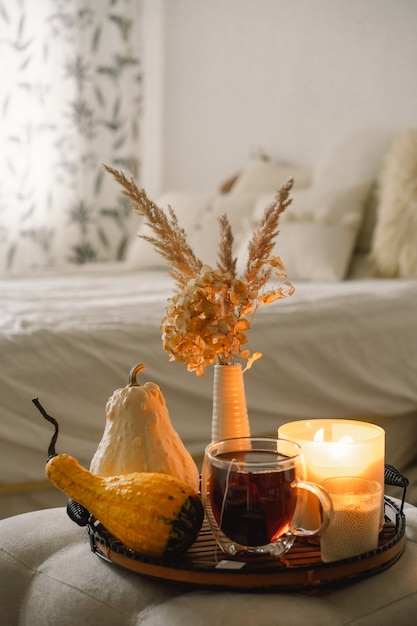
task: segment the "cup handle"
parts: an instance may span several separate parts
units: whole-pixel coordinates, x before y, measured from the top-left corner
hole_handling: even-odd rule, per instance
[[[305,529],[297,527],[291,530],[291,533],[297,536],[311,536],[320,533],[326,529],[334,513],[332,501],[330,496],[325,489],[316,483],[301,480],[292,482],[292,487],[298,489],[303,489],[315,495],[319,501],[320,507],[319,506],[321,522],[319,527],[315,529]]]

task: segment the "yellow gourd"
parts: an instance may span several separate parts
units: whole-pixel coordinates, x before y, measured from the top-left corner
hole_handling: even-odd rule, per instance
[[[58,433],[58,425],[55,419],[47,415],[37,399],[33,401],[44,417],[55,425],[55,432],[49,447],[46,474],[50,481],[69,497],[87,509],[117,539],[127,547],[140,553],[152,556],[169,556],[184,552],[196,539],[201,527],[204,515],[202,503],[196,492],[187,484],[170,475],[158,473],[137,473],[108,477],[97,476],[79,464],[75,458],[66,454],[55,454],[55,445]]]
[[[172,425],[165,401],[159,386],[151,382],[139,385],[136,380],[137,374],[144,369],[145,365],[140,364],[133,367],[129,375],[129,384],[125,387],[116,390],[109,399],[106,405],[106,421],[104,433],[90,464],[90,471],[101,476],[108,476],[138,472],[153,472],[169,474],[187,483],[197,492],[199,487],[199,469]]]

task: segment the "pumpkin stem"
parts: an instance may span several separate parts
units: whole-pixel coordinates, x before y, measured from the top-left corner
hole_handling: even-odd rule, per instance
[[[138,374],[143,370],[145,369],[145,365],[143,364],[138,364],[134,366],[133,366],[129,373],[129,379],[128,386],[140,386],[136,379]]]
[[[48,460],[57,455],[55,449],[55,445],[58,437],[59,427],[58,423],[55,418],[47,414],[45,410],[40,403],[38,397],[31,400],[37,408],[45,419],[53,424],[55,428],[55,431],[51,439],[48,449]]]

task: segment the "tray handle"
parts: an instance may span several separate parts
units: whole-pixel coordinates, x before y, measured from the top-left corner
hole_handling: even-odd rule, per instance
[[[394,466],[387,464],[385,464],[384,480],[386,485],[394,486],[399,487],[403,489],[400,512],[403,513],[403,509],[405,501],[406,493],[407,488],[409,484],[409,480],[398,470]]]

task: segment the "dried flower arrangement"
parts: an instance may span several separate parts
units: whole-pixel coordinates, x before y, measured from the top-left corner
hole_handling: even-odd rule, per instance
[[[153,235],[143,237],[171,264],[170,275],[176,280],[176,293],[168,302],[161,328],[163,347],[170,354],[170,359],[184,363],[189,371],[195,371],[198,376],[203,376],[208,365],[215,363],[226,365],[232,363],[236,357],[247,361],[246,370],[263,354],[243,349],[248,340],[247,335],[259,306],[292,295],[294,288],[288,280],[281,258],[271,255],[278,232],[279,217],[291,202],[290,193],[293,183],[292,178],[278,190],[272,204],[266,208],[263,218],[248,244],[248,260],[242,277],[238,278],[236,268],[237,260],[233,256],[233,233],[226,215],[219,217],[220,235],[217,267],[213,268],[204,264],[194,253],[187,241],[186,233],[180,226],[174,210],[170,206],[167,214],[148,198],[144,189],[139,189],[133,179],[128,179],[121,171],[105,165],[106,169],[123,188],[123,194],[128,197],[134,210],[144,218]],[[281,281],[277,288],[265,289],[273,273]]]

